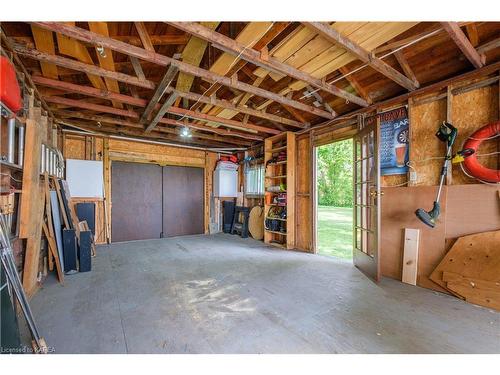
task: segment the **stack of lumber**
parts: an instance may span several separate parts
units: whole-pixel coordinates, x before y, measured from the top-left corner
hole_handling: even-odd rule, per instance
[[[430,279],[454,295],[471,303],[494,309],[500,310],[500,230],[469,235],[458,238],[450,250],[431,274]]]

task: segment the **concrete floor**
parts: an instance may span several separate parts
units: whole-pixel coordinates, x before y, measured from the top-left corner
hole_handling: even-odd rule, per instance
[[[92,272],[66,276],[66,286],[61,286],[51,277],[32,301],[32,308],[41,333],[57,353],[500,353],[500,313],[466,303],[452,297],[386,279],[376,286],[348,262],[322,256],[284,251],[264,246],[261,242],[221,234],[209,236],[193,236],[122,243],[99,247]]]

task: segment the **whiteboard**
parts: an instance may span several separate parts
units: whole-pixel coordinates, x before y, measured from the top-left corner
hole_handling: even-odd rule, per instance
[[[103,162],[101,161],[78,160],[72,159],[66,159],[66,178],[70,192],[71,197],[94,198],[103,198]]]

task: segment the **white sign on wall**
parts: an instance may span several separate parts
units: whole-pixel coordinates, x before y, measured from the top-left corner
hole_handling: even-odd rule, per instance
[[[103,162],[101,161],[78,160],[74,159],[66,159],[66,179],[69,187],[70,193],[72,197],[93,198],[103,198],[103,191],[104,187],[103,178]]]

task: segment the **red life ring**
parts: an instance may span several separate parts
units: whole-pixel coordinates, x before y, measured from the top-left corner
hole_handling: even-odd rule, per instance
[[[463,163],[468,172],[473,176],[483,181],[494,183],[500,182],[500,170],[496,170],[485,167],[479,163],[476,153],[482,141],[492,137],[500,133],[500,121],[496,121],[481,128],[472,134],[469,139],[465,142],[463,148],[466,149],[470,148],[474,150],[474,154],[464,159]]]

